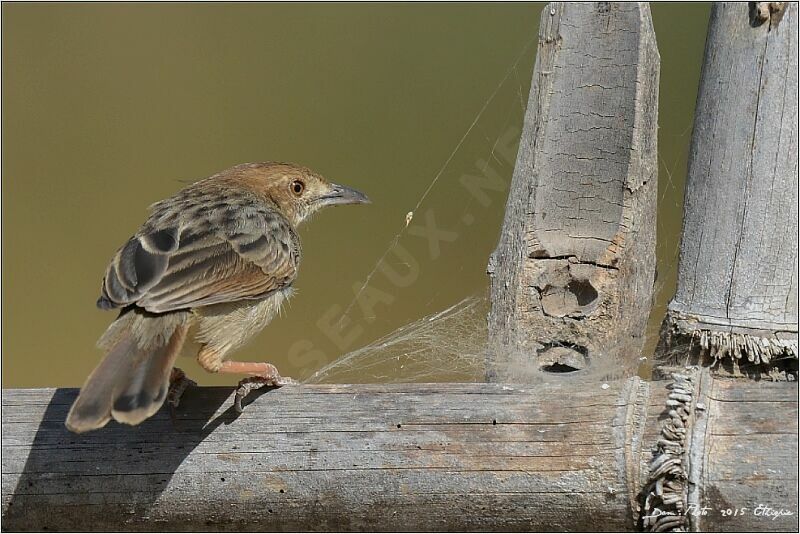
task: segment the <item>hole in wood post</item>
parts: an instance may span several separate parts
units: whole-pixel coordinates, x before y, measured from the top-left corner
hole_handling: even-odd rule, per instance
[[[599,296],[598,292],[589,280],[584,278],[573,278],[566,285],[554,284],[548,284],[541,289],[540,295],[543,312],[548,316],[557,317],[583,317],[589,315],[596,307]]]
[[[574,372],[580,370],[580,369],[570,366],[572,365],[562,364],[557,362],[543,367],[541,368],[547,372],[556,373],[569,373]]]
[[[541,370],[550,373],[572,373],[585,369],[589,364],[586,348],[569,343],[557,344],[559,345],[551,344],[546,346],[537,353],[537,364]]]
[[[575,296],[579,306],[584,307],[589,305],[595,301],[598,297],[598,293],[592,284],[587,280],[573,280],[567,285],[567,289]]]

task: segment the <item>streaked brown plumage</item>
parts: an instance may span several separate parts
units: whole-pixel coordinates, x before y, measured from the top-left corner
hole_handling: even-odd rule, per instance
[[[172,197],[151,206],[152,213],[137,233],[118,250],[106,272],[97,306],[104,309],[123,308],[119,316],[97,343],[107,354],[86,381],[66,420],[67,428],[78,433],[102,427],[111,419],[135,425],[157,412],[167,396],[174,362],[183,348],[196,354],[200,364],[208,371],[251,374],[264,383],[279,385],[283,383],[274,366],[264,363],[226,361],[227,356],[267,325],[291,293],[301,256],[301,245],[295,229],[303,220],[324,206],[370,202],[361,192],[331,183],[309,169],[292,164],[272,163],[242,164],[190,185]]]

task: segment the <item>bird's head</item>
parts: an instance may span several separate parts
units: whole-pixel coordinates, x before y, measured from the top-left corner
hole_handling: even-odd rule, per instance
[[[257,193],[264,196],[276,204],[291,223],[296,226],[320,209],[327,206],[371,203],[366,195],[349,187],[329,182],[320,175],[307,168],[293,164],[268,162],[268,163],[244,164],[231,169],[237,180],[244,183]]]

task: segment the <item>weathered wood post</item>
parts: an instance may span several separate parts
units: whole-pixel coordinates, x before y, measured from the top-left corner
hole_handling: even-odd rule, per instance
[[[3,390],[2,531],[444,531],[636,531],[648,518],[658,528],[688,526],[686,501],[699,491],[685,482],[707,463],[714,468],[701,482],[722,492],[705,491],[701,506],[710,508],[700,526],[719,531],[797,531],[797,391],[781,383],[738,383],[732,379],[701,380],[688,376],[673,383],[645,381],[637,377],[600,384],[549,381],[531,387],[502,384],[392,384],[288,386],[257,397],[242,415],[233,411],[231,388],[191,388],[174,415],[166,409],[136,428],[111,423],[105,429],[77,436],[68,432],[63,423],[77,389]],[[724,516],[725,509],[743,506],[745,497],[770,507],[770,511]],[[774,418],[760,417],[767,410]]]
[[[796,385],[778,382],[757,382],[713,375],[707,369],[691,366],[672,374],[670,383],[665,387],[662,381],[650,382],[657,393],[650,398],[648,418],[653,418],[657,432],[650,426],[645,433],[643,451],[649,452],[648,475],[639,492],[638,528],[650,532],[686,531],[751,532],[796,532],[798,528],[798,394]]]
[[[666,408],[672,412],[664,427],[679,423],[672,441],[661,443],[651,471],[652,479],[644,493],[643,527],[655,531],[681,527],[693,530],[797,531],[797,517],[797,326],[798,48],[798,4],[768,3],[715,3],[711,13],[689,161],[677,294],[669,305],[657,351],[657,376],[684,364],[699,364],[701,368],[685,371],[694,378]],[[760,400],[743,413],[730,407],[728,400]],[[694,410],[680,411],[683,392],[695,399]],[[787,380],[795,383],[756,384],[749,378]],[[669,461],[671,467],[656,472]]]
[[[712,363],[718,368],[733,374],[767,375],[791,379],[797,376],[798,266],[798,13],[797,4],[785,3],[785,10],[773,10],[766,2],[750,7],[743,3],[714,3],[711,14],[689,158],[677,293],[669,305],[657,353],[661,360],[695,363]]]
[[[136,428],[112,423],[102,430],[75,436],[62,423],[78,390],[3,390],[2,530],[138,530],[285,531],[290,530],[527,531],[648,530],[797,531],[797,383],[742,380],[684,364],[668,381],[646,381],[637,376],[605,382],[548,380],[531,387],[511,384],[401,384],[288,386],[257,397],[242,415],[231,408],[231,388],[189,388],[174,414],[165,409]],[[503,237],[494,258],[492,335],[523,354],[536,350],[544,365],[576,368],[586,364],[582,350],[596,363],[625,361],[638,354],[652,283],[654,168],[657,60],[647,5],[553,5],[545,10],[540,54]],[[528,356],[508,356],[491,362],[499,377],[516,382],[533,376]],[[797,64],[796,4],[770,26],[794,24],[791,54]],[[741,235],[736,258],[751,255],[752,240]],[[789,129],[786,151],[797,153],[797,131]],[[711,26],[719,24],[729,7],[716,7]],[[760,125],[756,111],[743,122]],[[796,75],[786,94],[796,96]],[[598,67],[597,58],[607,58],[608,67]],[[582,70],[600,73],[585,80]]]
[[[530,382],[541,370],[568,371],[589,367],[602,368],[605,374],[619,374],[634,367],[641,350],[654,288],[657,168],[656,160],[659,58],[648,4],[610,3],[553,3],[544,8],[541,19],[538,51],[521,140],[499,243],[489,262],[492,307],[489,318],[490,342],[488,380]]]

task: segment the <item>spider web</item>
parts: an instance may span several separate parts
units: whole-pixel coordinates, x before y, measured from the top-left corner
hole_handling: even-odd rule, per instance
[[[487,317],[491,306],[487,290],[481,295],[472,295],[442,311],[432,314],[410,323],[365,346],[348,353],[323,367],[302,382],[307,383],[413,383],[436,382],[482,382],[486,380],[487,358],[496,358],[500,348],[489,346]],[[680,240],[664,243],[659,240],[660,274],[653,290],[662,304],[653,310],[648,326],[638,372],[641,377],[650,377],[651,363],[645,355],[651,355],[659,338],[659,327],[664,316],[666,300],[673,294]],[[399,242],[404,235],[410,217],[418,210],[477,124],[486,109],[512,74],[517,77],[517,66],[535,40],[527,43],[485,103],[416,204],[406,217],[405,223],[390,242],[387,249],[377,261],[353,299],[344,311],[340,320],[345,318],[388,254]],[[679,155],[675,155],[671,171],[665,160],[661,159],[666,180],[660,190],[659,206],[670,204],[669,209],[681,210],[683,181],[673,180],[673,173],[677,166]],[[571,375],[582,381],[597,379],[603,381],[613,378],[617,368],[605,366],[596,366]],[[526,104],[522,91],[517,89],[520,111],[524,116]],[[675,137],[686,138],[691,126],[690,122],[686,129]],[[497,144],[496,139],[487,161],[492,158]],[[658,217],[659,234],[663,229],[662,217]]]
[[[489,306],[488,297],[484,295],[468,297],[444,310],[405,325],[370,344],[349,353],[320,369],[303,382],[310,383],[397,383],[420,382],[478,382],[484,380],[487,342],[488,338],[487,317]]]

